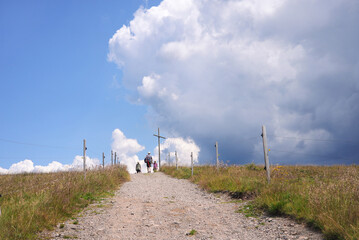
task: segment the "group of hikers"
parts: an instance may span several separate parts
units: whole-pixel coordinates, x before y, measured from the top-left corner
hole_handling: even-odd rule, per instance
[[[153,160],[150,152],[149,151],[144,160],[144,161],[146,165],[147,169],[147,171],[148,173],[155,172],[158,170],[158,165],[156,161],[153,162]],[[140,173],[141,171],[141,166],[139,162],[137,162],[136,167],[136,173]],[[153,167],[153,172],[152,169],[152,165]]]

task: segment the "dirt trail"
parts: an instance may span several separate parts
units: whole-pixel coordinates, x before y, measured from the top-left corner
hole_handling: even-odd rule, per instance
[[[306,228],[288,219],[263,217],[257,218],[248,218],[239,213],[235,212],[241,203],[233,203],[226,195],[217,196],[207,193],[188,181],[175,179],[161,173],[153,174],[137,174],[131,175],[131,181],[124,184],[114,197],[106,200],[100,204],[90,206],[78,219],[78,223],[74,220],[66,222],[64,228],[59,227],[54,231],[46,235],[51,239],[140,239],[264,239],[324,239],[321,235]],[[189,235],[190,230],[195,230],[197,234]]]

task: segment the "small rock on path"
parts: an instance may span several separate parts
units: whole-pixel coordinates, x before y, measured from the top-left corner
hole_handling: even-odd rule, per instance
[[[77,218],[78,222],[72,220],[65,223],[63,228],[58,227],[55,231],[42,235],[50,239],[91,239],[98,240],[133,239],[243,239],[249,240],[262,239],[323,239],[322,235],[308,229],[304,226],[286,218],[270,218],[265,216],[257,218],[246,217],[242,214],[235,212],[242,203],[233,203],[227,195],[216,195],[208,193],[200,189],[194,184],[186,180],[172,178],[162,173],[158,172],[153,174],[131,174],[131,181],[125,183],[116,193],[114,197],[106,200],[102,203],[92,205],[83,212],[82,216]],[[190,235],[191,230],[197,231],[194,235]]]

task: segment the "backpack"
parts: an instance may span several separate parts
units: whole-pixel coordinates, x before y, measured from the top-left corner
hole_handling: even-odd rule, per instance
[[[144,162],[145,160],[145,162],[147,165],[147,167],[150,167],[152,163],[152,156],[146,156]]]

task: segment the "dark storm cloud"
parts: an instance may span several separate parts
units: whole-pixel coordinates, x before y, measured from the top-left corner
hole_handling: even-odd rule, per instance
[[[281,164],[310,164],[359,163],[359,128],[357,122],[359,118],[359,51],[358,47],[359,37],[359,1],[300,1],[270,0],[216,1],[188,0],[184,1],[164,0],[158,7],[138,10],[130,24],[119,29],[110,41],[109,60],[117,63],[124,72],[124,83],[128,88],[137,90],[137,102],[148,105],[154,126],[159,125],[175,136],[192,137],[201,148],[200,162],[214,162],[214,141],[220,141],[221,160],[235,163],[262,162],[261,124],[266,124],[268,131],[271,162]]]

